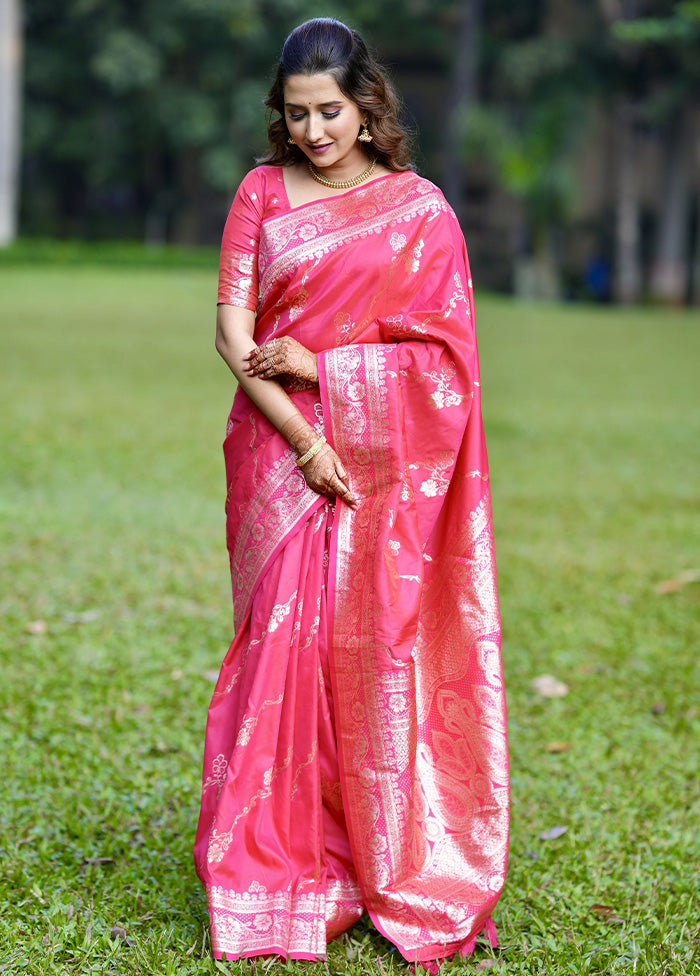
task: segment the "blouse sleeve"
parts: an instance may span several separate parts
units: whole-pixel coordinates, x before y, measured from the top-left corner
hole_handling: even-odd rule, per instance
[[[253,311],[257,309],[259,295],[258,274],[258,256],[261,220],[263,207],[261,182],[257,170],[251,170],[242,181],[234,198],[224,229],[220,254],[218,303],[240,306]]]

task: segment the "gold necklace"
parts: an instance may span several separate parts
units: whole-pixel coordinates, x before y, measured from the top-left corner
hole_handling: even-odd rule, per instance
[[[355,177],[351,179],[340,181],[331,180],[322,175],[310,161],[308,163],[309,172],[315,181],[327,187],[334,189],[349,189],[358,185],[370,177],[375,169],[376,159],[373,158],[365,170]]]

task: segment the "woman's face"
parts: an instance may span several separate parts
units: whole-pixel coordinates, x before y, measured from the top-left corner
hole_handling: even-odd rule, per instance
[[[362,114],[357,105],[342,94],[334,77],[326,73],[309,75],[290,75],[284,86],[285,108],[285,119],[289,133],[295,143],[318,169],[335,168],[345,171],[356,170],[366,165],[367,156],[357,139],[362,123]]]

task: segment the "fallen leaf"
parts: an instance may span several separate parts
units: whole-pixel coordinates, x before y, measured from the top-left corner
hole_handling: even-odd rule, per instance
[[[606,922],[615,923],[623,922],[625,920],[620,916],[615,914],[612,906],[597,903],[590,906],[590,911]]]
[[[561,740],[555,740],[546,744],[545,751],[549,753],[556,754],[567,752],[571,747],[571,743],[569,741]]]
[[[214,670],[207,670],[202,672],[202,676],[205,680],[210,681],[216,683],[219,676],[219,672]]]
[[[172,680],[176,681],[180,681],[184,676],[184,670],[180,668],[172,669],[170,676]]]
[[[476,967],[477,971],[483,971],[491,969],[495,965],[497,960],[490,958],[485,958],[478,963]]]
[[[655,587],[656,594],[663,595],[675,592],[681,589],[682,585],[677,579],[671,579],[658,582]]]
[[[551,675],[547,674],[543,674],[533,679],[531,686],[537,693],[544,697],[550,698],[565,697],[569,692],[569,687],[563,682]]]
[[[113,926],[110,930],[110,938],[114,939],[118,939],[133,947],[136,944],[134,939],[129,937],[124,927],[120,926]]]
[[[568,827],[564,825],[556,825],[538,834],[540,840],[553,840],[558,838],[568,831]]]
[[[687,569],[679,573],[676,577],[658,582],[655,586],[655,591],[661,595],[676,592],[689,583],[700,582],[700,569]]]
[[[663,714],[665,710],[665,704],[662,702],[655,702],[651,707],[651,712],[656,715]]]
[[[26,632],[33,635],[45,635],[48,631],[48,625],[46,621],[42,619],[38,619],[27,623],[25,627]]]

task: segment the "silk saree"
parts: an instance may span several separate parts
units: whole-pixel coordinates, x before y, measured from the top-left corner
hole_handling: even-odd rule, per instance
[[[218,959],[269,954],[312,959],[326,956],[326,944],[366,913],[407,960],[429,964],[458,952],[469,955],[481,931],[495,944],[492,914],[503,885],[507,860],[509,801],[506,722],[488,468],[483,434],[471,281],[465,245],[455,216],[436,186],[410,172],[381,177],[341,195],[290,209],[280,167],[262,166],[247,175],[234,200],[222,243],[219,301],[256,310],[256,343],[289,334],[318,355],[319,386],[291,381],[283,385],[303,415],[336,448],[360,503],[355,511],[309,490],[288,444],[240,389],[236,392],[224,444],[227,480],[227,541],[231,564],[235,633],[215,689],[207,721],[201,811],[195,846],[196,870],[207,891],[213,953]]]

